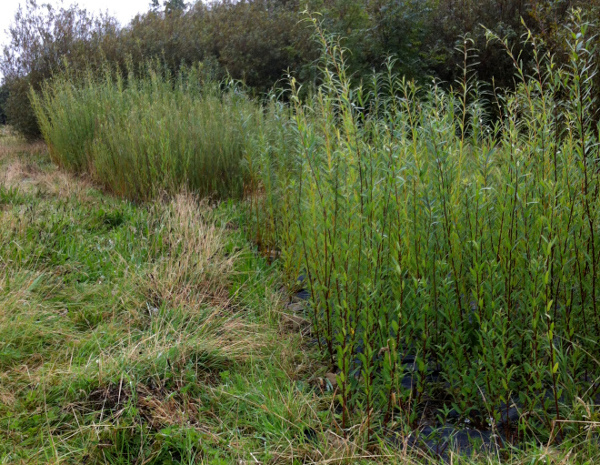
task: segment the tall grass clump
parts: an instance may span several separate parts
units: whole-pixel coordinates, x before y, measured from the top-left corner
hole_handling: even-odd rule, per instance
[[[292,287],[303,276],[310,290],[315,342],[323,349],[337,375],[337,390],[342,426],[347,428],[360,419],[371,433],[377,424],[394,429],[429,424],[432,418],[458,416],[458,421],[495,431],[508,441],[533,437],[542,442],[590,432],[590,421],[599,417],[593,405],[600,390],[600,364],[598,358],[600,327],[599,148],[592,79],[596,69],[585,24],[572,32],[569,65],[559,70],[532,35],[524,39],[534,58],[534,76],[525,75],[520,60],[503,41],[519,80],[517,91],[484,96],[469,70],[472,62],[469,40],[464,41],[464,77],[450,92],[435,84],[422,88],[391,73],[373,76],[371,82],[353,87],[346,71],[346,55],[336,42],[321,36],[324,46],[323,83],[310,101],[302,101],[292,78],[291,110],[275,106],[272,113],[281,122],[260,133],[250,161],[257,194],[251,199],[256,229],[263,243],[280,248]],[[490,104],[497,105],[500,117],[493,120],[487,115]],[[291,121],[282,117],[290,110]]]
[[[76,172],[86,172],[113,192],[134,199],[148,199],[160,192],[174,192],[185,187],[204,196],[239,197],[243,194],[244,178],[241,162],[245,153],[248,136],[260,119],[260,108],[233,85],[226,86],[203,79],[201,66],[185,70],[175,77],[155,64],[149,64],[140,72],[130,72],[125,76],[107,67],[102,77],[87,73],[84,78],[75,78],[71,72],[58,76],[48,83],[41,92],[32,94],[32,101],[44,137],[48,144],[52,158],[61,166]]]

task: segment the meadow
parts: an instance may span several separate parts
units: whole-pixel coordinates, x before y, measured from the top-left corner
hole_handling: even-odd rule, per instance
[[[294,462],[296,456],[315,461],[320,457],[356,456],[355,447],[331,441],[316,412],[326,409],[309,386],[307,373],[318,373],[313,355],[299,349],[302,339],[286,330],[275,270],[251,250],[235,225],[238,215],[230,203],[216,209],[191,194],[181,193],[167,200],[139,206],[107,194],[86,178],[76,178],[55,167],[44,144],[29,144],[6,132],[0,138],[0,441],[0,463],[108,464],[233,463],[253,459]],[[309,427],[320,440],[308,447],[302,431]]]
[[[471,71],[476,58],[468,40],[463,41],[463,77],[451,87],[418,85],[387,70],[357,84],[347,72],[347,51],[320,31],[322,84],[306,93],[291,76],[285,89],[263,102],[251,99],[239,84],[205,79],[200,66],[171,75],[155,63],[129,73],[107,68],[102,75],[58,75],[31,97],[48,150],[41,145],[32,165],[20,154],[4,172],[19,174],[6,177],[2,189],[2,294],[5,323],[0,320],[3,387],[3,436],[13,444],[0,454],[20,447],[24,459],[33,447],[41,447],[46,460],[68,461],[88,450],[113,463],[234,463],[378,463],[594,463],[600,455],[599,267],[600,263],[600,178],[592,40],[583,21],[569,41],[569,62],[560,68],[532,34],[523,39],[534,60],[533,75],[525,71],[510,42],[490,34],[514,64],[516,90],[483,88]],[[467,442],[462,454],[452,445],[453,430]],[[50,187],[47,171],[71,187]]]

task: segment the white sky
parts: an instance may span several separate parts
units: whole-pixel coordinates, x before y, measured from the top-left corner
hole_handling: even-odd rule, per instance
[[[104,12],[108,11],[111,15],[115,17],[123,24],[127,23],[138,13],[146,12],[149,8],[150,0],[66,0],[62,2],[59,0],[38,0],[38,4],[44,4],[49,3],[54,6],[77,4],[81,7],[95,13]],[[19,4],[26,5],[26,0],[0,0],[0,49],[7,43],[8,37],[6,31],[13,20]]]

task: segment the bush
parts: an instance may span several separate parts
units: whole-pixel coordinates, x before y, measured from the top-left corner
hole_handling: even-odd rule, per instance
[[[25,10],[20,6],[15,16],[14,22],[9,29],[11,41],[4,49],[0,66],[9,94],[5,109],[7,114],[8,123],[29,139],[35,139],[40,137],[39,127],[29,101],[30,88],[39,90],[44,82],[67,63],[73,68],[82,70],[96,63],[101,63],[106,50],[116,37],[117,25],[115,20],[107,16],[95,18],[84,9],[74,6],[56,8],[50,5],[38,4],[32,0],[28,0]]]
[[[59,76],[45,86],[42,92],[32,94],[32,101],[44,137],[48,144],[53,161],[72,171],[89,173],[99,182],[115,193],[132,199],[145,200],[164,192],[173,193],[185,187],[204,196],[239,197],[243,194],[244,178],[241,163],[245,153],[248,137],[260,120],[260,109],[233,85],[222,91],[216,83],[201,80],[201,66],[183,71],[175,78],[169,72],[150,65],[137,78],[131,71],[126,80],[118,73],[106,70],[103,79],[97,79],[89,72],[82,85],[73,84],[78,80],[68,75]]]
[[[241,80],[256,93],[268,92],[287,70],[298,74],[309,71],[305,69],[308,63],[318,56],[313,53],[315,49],[310,38],[311,32],[301,20],[302,16],[293,3],[284,4],[270,0],[254,0],[237,2],[225,1],[215,2],[207,5],[198,1],[186,11],[158,13],[154,11],[138,16],[121,33],[120,40],[124,49],[133,56],[134,62],[140,63],[149,58],[160,57],[174,73],[182,65],[189,66],[200,61],[215,63],[214,69],[222,78],[227,74],[237,80]]]
[[[325,29],[343,38],[342,44],[351,51],[347,58],[346,66],[354,84],[368,79],[372,71],[384,71],[387,56],[395,56],[394,72],[424,84],[433,75],[448,87],[460,76],[456,66],[462,58],[454,50],[466,35],[480,52],[479,60],[472,65],[482,81],[511,89],[514,85],[510,60],[498,45],[487,43],[483,25],[500,35],[516,38],[527,31],[522,21],[544,37],[549,48],[557,53],[557,62],[567,61],[565,29],[558,26],[568,21],[564,2],[524,2],[520,0],[463,0],[459,6],[452,0],[387,0],[383,1],[341,0],[280,1],[270,0],[219,1],[207,4],[198,2],[188,5],[180,0],[156,1],[149,11],[136,17],[126,26],[120,27],[109,17],[96,18],[79,7],[57,8],[29,1],[26,9],[19,10],[10,31],[12,39],[5,49],[0,67],[11,91],[7,109],[8,118],[19,131],[31,138],[39,137],[39,129],[27,97],[30,86],[39,91],[42,83],[67,62],[72,69],[82,70],[106,61],[123,67],[129,60],[139,66],[151,59],[161,59],[174,75],[182,67],[202,62],[210,67],[217,81],[228,76],[242,81],[255,96],[266,94],[289,72],[308,88],[317,85],[322,78],[314,65],[318,57],[318,48],[311,39],[312,31],[305,20],[304,9],[320,12]],[[587,2],[577,0],[576,4],[584,8],[592,19],[597,19],[598,0]],[[529,66],[531,55],[523,54],[524,63]]]
[[[293,122],[279,124],[279,135],[263,132],[253,153],[251,166],[257,194],[252,200],[253,223],[265,248],[280,248],[290,289],[298,286],[297,277],[303,276],[310,292],[315,339],[337,372],[338,398],[344,428],[360,417],[371,429],[377,421],[394,430],[395,421],[417,427],[423,418],[446,417],[450,411],[479,428],[499,429],[509,441],[532,434],[544,443],[560,430],[561,437],[582,433],[576,422],[557,426],[555,419],[586,420],[579,403],[593,404],[599,389],[600,366],[596,357],[600,335],[600,272],[598,132],[590,111],[594,101],[591,77],[595,68],[587,51],[591,42],[583,25],[571,41],[569,66],[557,69],[532,37],[528,44],[538,65],[529,79],[506,42],[499,42],[516,66],[519,88],[498,98],[500,120],[491,123],[484,109],[488,106],[467,70],[456,91],[446,92],[437,85],[423,89],[390,73],[374,76],[367,87],[352,87],[347,73],[345,52],[326,39],[325,82],[311,101],[303,103],[293,92]],[[513,406],[518,412],[516,421],[510,421]]]

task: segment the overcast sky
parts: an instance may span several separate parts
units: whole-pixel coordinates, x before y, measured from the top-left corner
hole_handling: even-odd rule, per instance
[[[76,4],[94,13],[107,11],[113,16],[117,18],[122,24],[126,24],[138,13],[144,12],[148,10],[150,4],[150,0],[66,0],[62,2],[59,0],[38,0],[39,5],[49,3],[55,6]],[[0,0],[0,49],[8,42],[8,37],[5,32],[13,20],[19,4],[25,5],[26,0]]]

